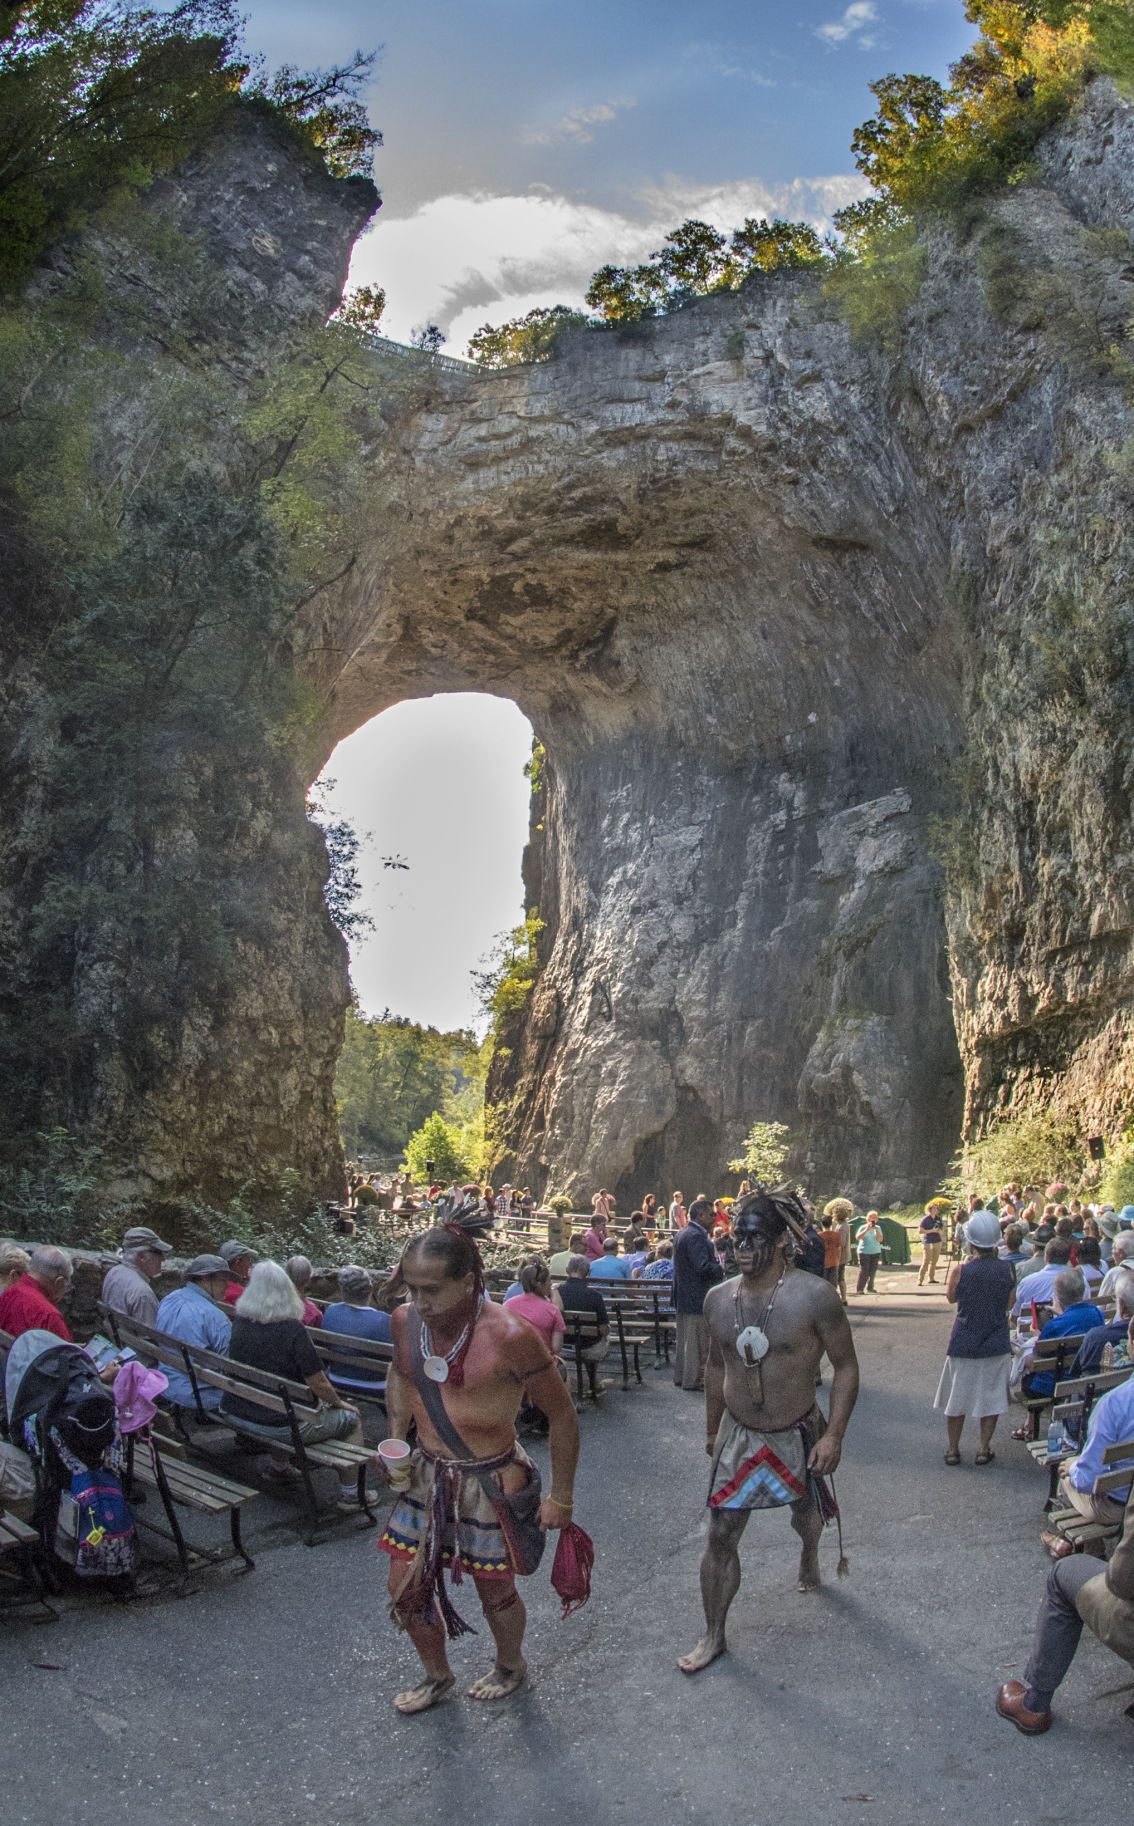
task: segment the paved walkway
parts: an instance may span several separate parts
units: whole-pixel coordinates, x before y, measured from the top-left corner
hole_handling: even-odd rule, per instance
[[[1086,1636],[1048,1736],[1028,1741],[993,1713],[994,1687],[1022,1668],[1048,1562],[1037,1544],[1045,1480],[1002,1427],[994,1466],[953,1469],[943,1467],[943,1423],[929,1411],[950,1320],[940,1293],[916,1293],[910,1271],[884,1276],[878,1297],[852,1303],[865,1384],[838,1479],[852,1577],[836,1584],[833,1531],[821,1551],[827,1587],[809,1599],[794,1593],[797,1542],[783,1513],[754,1516],[743,1546],[744,1582],[733,1612],[730,1655],[692,1681],[677,1673],[673,1658],[699,1635],[697,1587],[706,1469],[701,1401],[650,1375],[643,1391],[610,1390],[601,1413],[586,1413],[578,1516],[597,1541],[596,1593],[585,1611],[562,1623],[544,1571],[530,1583],[532,1689],[518,1703],[492,1710],[462,1699],[414,1721],[397,1718],[388,1696],[413,1679],[415,1659],[386,1623],[372,1535],[350,1534],[312,1550],[290,1543],[264,1551],[254,1575],[215,1581],[193,1597],[118,1607],[81,1603],[52,1628],[0,1621],[0,1792],[6,1826],[199,1826],[211,1820],[255,1826],[514,1826],[607,1826],[613,1822],[747,1826],[927,1826],[1097,1826],[1126,1812],[1134,1763],[1134,1731],[1121,1715],[1134,1672]],[[481,1635],[453,1646],[462,1689],[489,1658]]]

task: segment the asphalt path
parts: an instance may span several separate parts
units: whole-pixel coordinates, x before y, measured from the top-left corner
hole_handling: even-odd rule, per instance
[[[950,1321],[940,1291],[918,1293],[910,1270],[884,1276],[877,1296],[851,1303],[864,1383],[837,1479],[851,1577],[837,1582],[834,1530],[823,1537],[823,1590],[805,1598],[794,1591],[799,1546],[785,1511],[754,1515],[742,1544],[743,1583],[730,1620],[730,1653],[691,1680],[674,1663],[701,1633],[698,1587],[707,1475],[702,1401],[647,1368],[645,1387],[624,1394],[618,1381],[584,1417],[577,1515],[597,1543],[594,1595],[586,1609],[563,1621],[545,1567],[528,1582],[530,1689],[496,1708],[462,1697],[491,1658],[484,1632],[452,1645],[460,1697],[412,1720],[394,1714],[390,1694],[416,1681],[416,1657],[387,1621],[374,1535],[350,1529],[308,1550],[274,1509],[252,1529],[259,1565],[247,1577],[212,1572],[196,1593],[116,1605],[86,1597],[66,1603],[61,1622],[43,1628],[10,1616],[0,1621],[0,1793],[4,1826],[188,1826],[231,1821],[251,1826],[465,1826],[728,1823],[732,1826],[925,1826],[1095,1826],[1124,1814],[1134,1762],[1134,1729],[1123,1719],[1134,1672],[1086,1634],[1046,1737],[1026,1740],[993,1712],[996,1685],[1022,1671],[1049,1562],[1038,1542],[1046,1480],[1001,1424],[993,1466],[973,1467],[974,1439],[964,1439],[962,1468],[944,1467],[944,1423],[930,1410]],[[471,1586],[458,1607],[476,1616]]]

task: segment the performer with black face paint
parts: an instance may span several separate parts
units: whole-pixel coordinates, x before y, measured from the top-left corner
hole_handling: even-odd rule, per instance
[[[733,1210],[733,1236],[738,1275],[707,1293],[703,1312],[712,1334],[706,1371],[707,1451],[712,1457],[708,1545],[700,1569],[706,1628],[695,1649],[677,1660],[682,1672],[695,1674],[725,1652],[725,1619],[740,1582],[739,1543],[751,1510],[791,1505],[792,1525],[802,1540],[798,1590],[806,1594],[820,1586],[818,1547],[823,1525],[839,1516],[827,1479],[839,1465],[843,1437],[857,1397],[859,1372],[851,1331],[837,1291],[824,1280],[793,1268],[794,1254],[806,1220],[798,1199],[760,1189],[738,1201]],[[816,1380],[824,1351],[834,1367],[828,1418],[815,1401]]]

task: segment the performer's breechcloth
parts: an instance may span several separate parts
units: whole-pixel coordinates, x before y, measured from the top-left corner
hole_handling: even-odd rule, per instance
[[[518,1442],[509,1452],[482,1460],[456,1461],[430,1455],[419,1446],[410,1458],[411,1483],[402,1488],[377,1546],[396,1560],[414,1560],[426,1543],[431,1515],[436,1519],[439,1536],[439,1563],[452,1568],[455,1555],[462,1572],[478,1578],[511,1577],[512,1570],[499,1517],[476,1474],[478,1470],[498,1472],[513,1463],[531,1469],[531,1461]]]
[[[796,1502],[810,1493],[810,1478],[805,1466],[816,1441],[826,1431],[826,1420],[816,1403],[807,1415],[787,1429],[776,1431],[757,1431],[742,1424],[726,1409],[716,1438],[708,1504],[712,1509],[751,1510],[778,1507]]]

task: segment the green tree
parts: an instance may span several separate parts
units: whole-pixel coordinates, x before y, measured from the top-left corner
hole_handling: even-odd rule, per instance
[[[745,1138],[743,1154],[727,1163],[730,1171],[743,1174],[772,1187],[779,1183],[792,1142],[789,1128],[782,1123],[756,1121]]]
[[[368,1021],[353,1007],[348,1010],[344,1040],[336,1075],[336,1094],[344,1146],[349,1157],[362,1153],[400,1154],[411,1135],[435,1108],[457,1129],[474,1131],[483,1107],[485,1061],[475,1036],[467,1032],[443,1033],[388,1014]]]
[[[287,66],[269,78],[254,70],[242,49],[243,21],[233,0],[184,0],[166,12],[122,0],[10,0],[0,7],[0,292],[11,292],[27,275],[49,243],[122,191],[141,191],[156,177],[182,163],[243,93],[290,121],[336,176],[366,172],[381,136],[367,124],[361,91],[374,59],[362,53],[329,71],[299,72]]]
[[[522,1009],[539,971],[538,939],[545,926],[535,907],[526,913],[524,922],[507,932],[500,934],[478,970],[471,973],[482,1011],[489,1019],[491,1034],[497,1033],[502,1022]]]
[[[649,261],[633,268],[604,267],[594,275],[585,299],[608,322],[629,322],[676,307],[693,297],[735,289],[753,272],[825,266],[832,256],[807,223],[749,218],[728,237],[700,220],[690,219],[666,236],[662,248],[650,256]]]
[[[587,327],[586,316],[561,304],[550,308],[537,308],[498,327],[485,324],[469,338],[468,348],[471,359],[483,366],[494,369],[546,360],[552,355],[564,330]]]
[[[405,1146],[405,1161],[415,1180],[424,1182],[427,1177],[427,1162],[432,1160],[434,1176],[446,1181],[463,1176],[468,1170],[467,1161],[460,1148],[457,1136],[437,1111],[434,1111],[418,1130],[411,1135]]]

